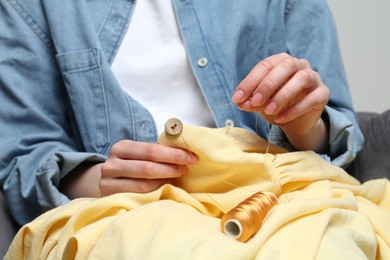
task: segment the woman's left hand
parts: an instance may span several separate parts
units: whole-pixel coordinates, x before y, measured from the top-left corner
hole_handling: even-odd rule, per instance
[[[267,58],[257,64],[243,80],[238,85],[232,98],[232,102],[237,104],[241,110],[255,112],[259,112],[263,118],[270,123],[280,126],[287,136],[292,135],[304,135],[316,126],[321,119],[321,115],[330,97],[330,91],[323,83],[318,73],[312,69],[308,61],[295,58],[285,53],[281,53]]]

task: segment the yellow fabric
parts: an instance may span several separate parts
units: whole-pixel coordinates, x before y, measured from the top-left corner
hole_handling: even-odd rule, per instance
[[[189,174],[179,179],[175,185],[166,185],[155,191],[147,194],[122,193],[99,199],[78,199],[44,214],[22,228],[15,238],[5,259],[215,259],[390,259],[390,185],[387,179],[374,180],[361,184],[343,170],[328,163],[312,152],[298,152],[290,153],[274,145],[267,148],[267,142],[257,136],[239,128],[214,129],[190,126],[185,126],[180,136],[161,135],[159,142],[167,145],[189,149],[200,158],[199,163],[190,167]],[[239,242],[225,235],[220,229],[220,217],[256,191],[270,191],[278,196],[280,203],[271,209],[258,232],[246,243]]]

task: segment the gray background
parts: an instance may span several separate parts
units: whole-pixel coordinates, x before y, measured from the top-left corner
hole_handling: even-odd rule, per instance
[[[390,109],[390,10],[390,0],[328,0],[331,9],[335,19],[338,32],[341,51],[354,104],[357,111],[363,111],[382,112],[387,109]]]

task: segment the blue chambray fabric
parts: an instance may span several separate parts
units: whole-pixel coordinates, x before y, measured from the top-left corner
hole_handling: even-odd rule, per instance
[[[149,112],[140,104],[121,89],[110,68],[131,19],[135,0],[0,0],[0,150],[0,182],[11,207],[11,211],[19,224],[23,224],[47,210],[68,202],[68,198],[59,192],[57,188],[61,179],[79,164],[86,161],[100,162],[105,160],[112,145],[122,139],[155,142],[158,136],[156,125]],[[329,121],[330,137],[330,154],[321,156],[336,165],[343,166],[349,163],[362,146],[363,138],[357,123],[338,47],[338,41],[333,19],[325,0],[240,0],[172,0],[180,30],[192,69],[218,127],[224,127],[226,122],[259,133],[266,139],[269,134],[272,142],[288,148],[288,142],[278,127],[272,125],[270,133],[266,123],[254,114],[241,111],[230,100],[235,88],[255,64],[268,56],[285,51],[295,57],[307,59],[331,91],[331,98],[323,116]],[[207,58],[207,66],[198,66],[199,58]]]

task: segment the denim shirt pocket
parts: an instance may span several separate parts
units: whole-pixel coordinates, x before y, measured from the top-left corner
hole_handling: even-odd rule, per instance
[[[100,50],[95,48],[57,54],[56,57],[66,88],[76,124],[85,148],[89,152],[94,152],[103,154],[109,145],[110,137],[107,110],[107,106],[102,68],[100,59],[101,55]]]

